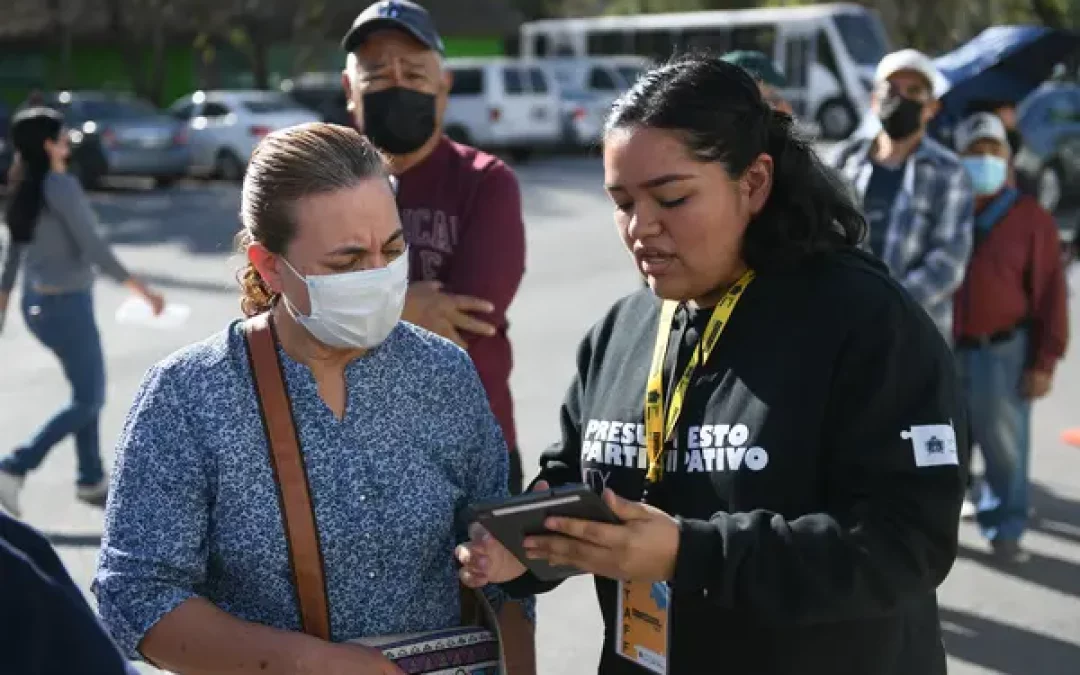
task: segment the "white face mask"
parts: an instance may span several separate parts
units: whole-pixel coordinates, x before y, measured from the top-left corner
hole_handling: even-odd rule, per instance
[[[281,258],[297,276],[304,280],[308,290],[311,314],[304,317],[286,297],[286,305],[295,320],[318,340],[328,346],[345,349],[367,349],[375,347],[384,342],[401,318],[408,285],[408,251],[383,268],[336,274],[303,277],[287,260]]]

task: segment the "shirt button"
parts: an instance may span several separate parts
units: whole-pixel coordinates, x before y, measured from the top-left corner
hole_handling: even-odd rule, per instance
[[[368,577],[370,579],[375,579],[376,575],[374,572],[369,572]]]
[[[366,495],[360,495],[359,500],[362,502],[366,501]]]

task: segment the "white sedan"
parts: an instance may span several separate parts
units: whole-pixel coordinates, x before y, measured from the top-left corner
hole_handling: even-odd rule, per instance
[[[170,114],[187,124],[192,157],[191,173],[196,176],[217,178],[230,181],[241,180],[254,147],[269,133],[295,125],[321,121],[318,114],[302,106],[286,95],[276,92],[253,90],[199,91],[178,100],[170,108]]]

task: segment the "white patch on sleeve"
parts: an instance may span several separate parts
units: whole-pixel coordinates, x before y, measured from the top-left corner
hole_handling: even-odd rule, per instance
[[[958,465],[959,460],[956,436],[954,428],[948,424],[913,426],[910,430],[901,432],[901,438],[912,441],[915,464],[919,467]]]

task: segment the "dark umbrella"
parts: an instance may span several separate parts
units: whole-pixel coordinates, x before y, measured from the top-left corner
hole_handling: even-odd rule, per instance
[[[935,64],[950,83],[950,88],[942,98],[942,111],[935,121],[935,126],[950,128],[959,120],[970,103],[977,100],[991,100],[1018,103],[1052,75],[1055,67],[1080,48],[1080,32],[1036,26],[996,26],[985,30],[971,40],[955,50],[935,59]]]

